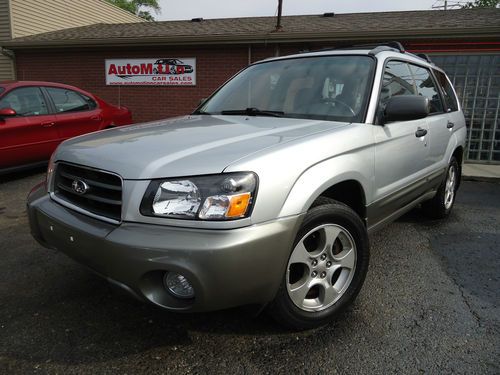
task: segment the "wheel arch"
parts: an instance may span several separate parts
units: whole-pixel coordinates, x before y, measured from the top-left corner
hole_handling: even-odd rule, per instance
[[[464,152],[464,148],[462,145],[458,145],[460,146],[456,147],[452,155],[457,160],[459,171],[457,185],[457,190],[459,186],[460,186],[462,178],[462,168]]]
[[[355,211],[363,221],[366,219],[366,197],[362,185],[356,180],[351,179],[349,180],[342,181],[331,186],[320,194],[312,204],[313,205],[322,197],[330,198],[345,204]]]
[[[368,195],[371,184],[371,180],[364,176],[369,176],[373,171],[373,164],[358,156],[351,154],[328,160],[318,164],[305,171],[297,180],[291,189],[283,205],[280,213],[280,217],[307,212],[309,209],[319,197],[327,197],[343,203],[351,207],[365,222],[366,216],[366,206],[370,198]]]

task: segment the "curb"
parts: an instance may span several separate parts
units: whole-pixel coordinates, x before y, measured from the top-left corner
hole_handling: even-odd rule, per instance
[[[465,181],[483,182],[496,183],[500,183],[500,177],[496,177],[476,176],[470,176],[462,175],[462,180]]]

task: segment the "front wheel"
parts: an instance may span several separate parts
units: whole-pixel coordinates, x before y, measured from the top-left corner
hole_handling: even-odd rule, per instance
[[[295,240],[281,286],[274,301],[269,305],[269,310],[277,321],[293,329],[308,329],[320,326],[329,322],[354,300],[361,288],[367,272],[369,259],[369,243],[366,228],[357,214],[347,206],[336,201],[322,198],[323,204],[312,208],[307,214]]]
[[[426,215],[435,219],[441,219],[447,217],[451,211],[454,203],[460,177],[460,169],[458,163],[454,157],[452,157],[449,164],[446,175],[446,179],[442,183],[433,199],[423,203],[422,207]]]

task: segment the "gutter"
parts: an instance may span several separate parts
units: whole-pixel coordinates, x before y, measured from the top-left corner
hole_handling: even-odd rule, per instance
[[[19,40],[13,39],[2,44],[10,49],[24,49],[58,47],[70,47],[121,46],[184,45],[200,45],[243,44],[261,44],[309,42],[356,41],[363,41],[381,39],[395,39],[395,34],[394,30],[380,31],[358,33],[346,32],[334,32],[321,34],[315,33],[288,33],[284,32],[276,33],[247,34],[237,35],[204,35],[164,37],[152,37],[81,39],[49,40]],[[459,38],[466,39],[489,38],[497,40],[500,33],[500,27],[490,27],[486,28],[475,28],[455,30],[441,29],[410,31],[398,34],[396,39],[411,40],[424,38],[439,39]]]

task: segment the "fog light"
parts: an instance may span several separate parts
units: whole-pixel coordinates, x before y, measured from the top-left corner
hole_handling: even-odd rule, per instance
[[[168,272],[164,277],[164,284],[168,291],[173,295],[178,298],[189,299],[194,297],[194,289],[185,276],[176,273]]]

